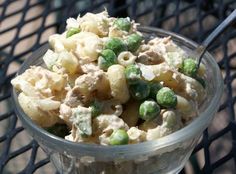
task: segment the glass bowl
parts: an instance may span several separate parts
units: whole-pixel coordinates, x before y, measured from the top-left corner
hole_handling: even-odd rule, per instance
[[[24,113],[19,104],[17,98],[17,92],[14,88],[12,92],[13,101],[15,105],[15,110],[24,127],[39,144],[42,148],[50,157],[56,168],[60,173],[97,174],[140,174],[147,173],[145,174],[159,173],[157,174],[177,173],[183,168],[200,138],[202,133],[207,127],[209,125],[218,109],[223,90],[223,82],[220,70],[214,58],[207,52],[206,53],[201,62],[206,65],[207,96],[206,100],[199,106],[199,116],[182,129],[162,138],[138,144],[115,146],[106,146],[91,144],[87,144],[71,142],[49,133],[45,130],[33,123],[31,119]],[[139,31],[143,33],[146,39],[158,36],[159,37],[171,36],[175,43],[187,51],[188,51],[191,55],[198,45],[194,42],[184,37],[171,32],[149,27],[139,27]],[[32,65],[44,65],[42,57],[48,48],[48,45],[44,45],[30,56],[23,64],[18,73],[21,74]]]

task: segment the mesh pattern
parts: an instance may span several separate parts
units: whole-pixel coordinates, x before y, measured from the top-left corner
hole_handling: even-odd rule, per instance
[[[0,3],[0,112],[0,173],[56,173],[48,158],[39,147],[37,143],[28,136],[18,121],[10,101],[10,81],[25,58],[47,41],[48,36],[56,32],[62,32],[65,27],[65,20],[69,17],[76,17],[79,13],[82,15],[88,11],[93,12],[99,12],[106,8],[111,16],[129,16],[144,25],[149,25],[173,31],[184,35],[198,42],[202,41],[236,6],[235,0],[211,0],[207,1],[201,0],[161,0],[157,1],[143,0],[72,0],[68,1],[64,0],[2,0]],[[235,112],[236,90],[235,92],[236,78],[236,48],[233,47],[236,42],[236,31],[231,27],[211,46],[210,50],[216,58],[223,73],[225,85],[225,93],[218,113],[213,123],[208,129],[204,131],[203,138],[195,149],[193,154],[190,160],[192,165],[187,165],[183,173],[189,169],[193,168],[196,173],[220,173],[225,172],[231,173],[235,171],[236,155],[236,133]]]

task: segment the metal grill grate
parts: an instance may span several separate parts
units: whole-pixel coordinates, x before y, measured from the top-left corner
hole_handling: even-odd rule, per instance
[[[46,42],[49,35],[58,32],[62,32],[65,27],[65,21],[69,16],[76,17],[79,13],[82,15],[88,11],[95,12],[101,11],[106,8],[111,16],[129,16],[144,25],[149,25],[158,27],[173,31],[184,35],[200,43],[236,6],[235,0],[159,0],[115,0],[111,1],[107,0],[42,0],[1,0],[0,3],[0,173],[55,173],[55,170],[36,142],[28,137],[16,117],[10,99],[10,81],[14,76],[16,71],[27,56]],[[236,127],[235,116],[236,86],[236,46],[236,31],[231,28],[213,44],[210,50],[215,56],[223,73],[225,85],[225,93],[218,113],[212,125],[204,132],[202,140],[195,149],[190,161],[192,165],[187,165],[185,169],[193,168],[196,173],[234,173],[236,170]],[[182,173],[186,173],[183,169]]]

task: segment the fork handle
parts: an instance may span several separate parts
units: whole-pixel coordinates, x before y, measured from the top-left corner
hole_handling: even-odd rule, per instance
[[[197,49],[198,54],[199,52],[198,64],[198,68],[200,64],[203,56],[207,49],[212,43],[212,42],[216,40],[217,37],[229,27],[232,23],[233,22],[235,21],[236,17],[236,9],[222,22],[221,23],[217,28],[214,29],[214,30],[202,43]]]

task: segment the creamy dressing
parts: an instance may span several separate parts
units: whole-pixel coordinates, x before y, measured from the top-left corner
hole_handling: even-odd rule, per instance
[[[80,16],[76,19],[70,18],[66,21],[67,25],[67,30],[62,34],[55,34],[49,37],[49,42],[52,48],[46,52],[43,59],[48,69],[38,66],[32,66],[22,74],[13,79],[11,82],[16,89],[20,91],[19,100],[21,106],[28,116],[32,118],[36,123],[43,127],[48,127],[53,125],[58,122],[66,124],[70,130],[70,134],[65,137],[65,139],[76,142],[93,143],[104,145],[109,145],[109,137],[115,130],[122,129],[126,131],[129,137],[129,144],[141,143],[142,142],[157,139],[170,134],[180,129],[197,116],[197,105],[205,99],[205,90],[201,84],[193,78],[185,75],[179,71],[185,59],[188,58],[188,53],[172,41],[171,37],[158,38],[157,37],[146,42],[142,41],[140,47],[134,52],[124,51],[117,55],[117,60],[115,65],[110,66],[108,70],[101,69],[98,64],[98,58],[106,42],[111,38],[116,37],[125,42],[128,36],[135,33],[141,35],[137,30],[137,24],[132,20],[129,32],[121,30],[113,25],[115,18],[109,17],[106,11],[103,12],[98,14],[88,13],[82,17]],[[133,100],[129,92],[129,85],[125,78],[124,71],[126,67],[135,64],[141,71],[141,78],[147,82],[158,82],[164,86],[171,88],[177,95],[177,104],[176,108],[161,108],[161,114],[155,119],[148,122],[140,123],[140,119],[138,115],[138,111],[141,101],[135,101],[133,105],[130,104]],[[102,111],[94,117],[92,115],[92,109],[90,105],[94,100],[98,100],[102,106]],[[82,30],[66,39],[66,33],[71,28],[78,28]],[[205,73],[205,67],[202,63],[198,72],[199,77],[204,77]],[[136,79],[137,74],[133,73],[130,77]],[[128,123],[124,122],[128,119]]]

